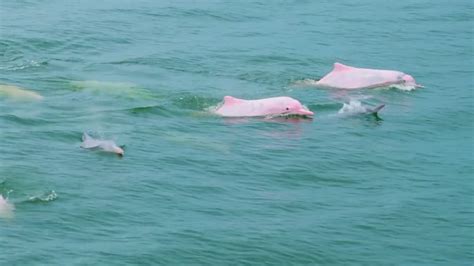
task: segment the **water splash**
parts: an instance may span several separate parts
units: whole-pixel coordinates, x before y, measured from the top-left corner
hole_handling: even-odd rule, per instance
[[[360,101],[352,99],[351,101],[350,99],[349,103],[345,104],[344,102],[342,107],[338,112],[338,114],[346,115],[367,114],[373,114],[377,115],[377,112],[381,110],[385,105],[384,104],[376,106],[375,108],[372,108],[368,106],[364,105]]]
[[[30,196],[27,201],[29,202],[36,203],[44,203],[56,200],[58,197],[57,193],[53,190],[52,190],[42,194],[33,196]]]
[[[342,108],[337,112],[340,114],[356,114],[365,113],[368,111],[366,107],[362,105],[363,104],[359,101],[355,100],[350,100],[348,104],[344,103],[343,104]]]
[[[393,84],[393,85],[377,88],[380,89],[396,89],[404,91],[412,91],[418,88],[422,88],[422,86],[411,85],[401,84]]]
[[[310,79],[305,79],[301,80],[298,80],[293,83],[293,86],[302,86],[302,87],[306,86],[310,86],[314,87],[318,86],[317,81],[318,83],[318,80]]]
[[[8,219],[9,218],[13,218],[14,214],[13,212],[15,208],[13,204],[14,203],[9,202],[8,197],[8,195],[5,199],[0,193],[0,218],[4,218]]]

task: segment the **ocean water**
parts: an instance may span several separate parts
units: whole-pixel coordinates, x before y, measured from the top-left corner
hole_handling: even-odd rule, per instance
[[[0,265],[224,265],[230,264],[261,265],[471,265],[474,259],[473,110],[474,64],[473,1],[407,1],[307,1],[303,0],[193,1],[79,1],[1,0],[0,5],[0,84],[17,86],[41,95],[43,100],[14,99],[0,94],[0,191],[15,207],[12,217],[0,217]],[[399,70],[410,74],[426,88],[409,91],[394,88],[345,92],[319,89],[304,81],[317,79],[329,72],[334,62],[363,67]],[[249,99],[288,95],[299,100],[317,114],[312,119],[292,118],[270,119],[224,119],[208,112],[227,95]],[[125,146],[125,157],[80,149],[81,135],[85,131]],[[387,104],[377,117],[358,113],[361,106],[372,106]]]

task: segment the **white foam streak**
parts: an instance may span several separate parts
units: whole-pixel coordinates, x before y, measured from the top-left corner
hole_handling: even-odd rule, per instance
[[[312,79],[304,79],[302,80],[301,80],[294,82],[294,86],[316,86],[314,87],[318,86],[317,82],[319,81]]]
[[[356,114],[365,113],[369,110],[364,106],[363,106],[361,102],[356,100],[350,100],[349,104],[343,103],[343,107],[337,112],[340,114]]]
[[[376,88],[379,89],[398,89],[404,91],[412,91],[420,87],[417,86],[415,85],[396,84],[395,84],[392,84],[392,85]]]

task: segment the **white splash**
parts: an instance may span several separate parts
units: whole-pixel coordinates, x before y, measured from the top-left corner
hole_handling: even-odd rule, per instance
[[[15,209],[13,204],[9,202],[7,198],[3,198],[3,197],[0,193],[0,218],[13,218],[14,214],[13,213],[14,209]]]
[[[33,202],[47,202],[52,201],[56,199],[57,199],[58,196],[57,193],[53,190],[50,191],[40,195],[32,196],[28,198],[28,201]]]
[[[310,79],[302,79],[304,80],[295,81],[293,85],[296,86],[313,86],[317,87],[318,86],[317,81],[318,83],[318,80]]]
[[[387,87],[383,87],[380,89],[389,89],[393,88],[398,89],[404,91],[410,91],[414,90],[418,88],[422,88],[422,86],[418,85],[414,85],[398,84],[394,84]]]
[[[356,100],[350,100],[348,104],[344,103],[343,102],[343,107],[337,112],[340,114],[356,114],[365,113],[369,111],[367,107],[363,106],[361,102]]]

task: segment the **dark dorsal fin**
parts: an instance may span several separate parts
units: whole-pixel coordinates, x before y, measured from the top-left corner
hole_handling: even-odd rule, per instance
[[[382,109],[385,107],[385,104],[381,104],[379,105],[373,109],[372,108],[371,113],[376,114]]]

